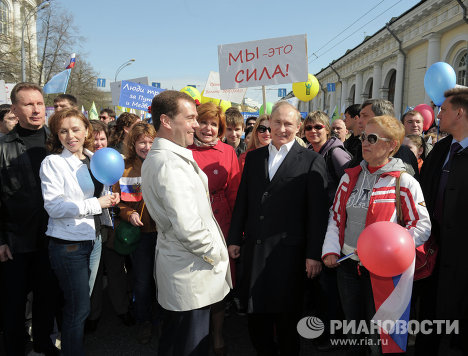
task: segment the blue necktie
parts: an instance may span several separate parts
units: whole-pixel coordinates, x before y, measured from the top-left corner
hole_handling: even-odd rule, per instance
[[[445,190],[447,184],[453,157],[462,147],[458,142],[454,142],[451,146],[449,156],[447,161],[445,165],[443,166],[440,178],[438,192],[436,201],[435,205],[434,216],[437,221],[441,224],[442,222],[443,212],[442,214],[443,209]]]

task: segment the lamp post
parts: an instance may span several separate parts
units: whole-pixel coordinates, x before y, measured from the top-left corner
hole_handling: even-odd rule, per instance
[[[114,81],[115,82],[117,82],[117,77],[121,70],[126,67],[130,65],[134,62],[135,62],[135,59],[131,59],[125,62],[121,65],[118,68],[115,74]]]
[[[49,0],[45,0],[47,1],[43,2],[34,8],[25,16],[22,28],[21,47],[21,58],[22,78],[22,82],[26,82],[26,77],[25,58],[25,54],[24,35],[25,29],[28,22],[31,17],[39,11],[49,6],[50,6]]]

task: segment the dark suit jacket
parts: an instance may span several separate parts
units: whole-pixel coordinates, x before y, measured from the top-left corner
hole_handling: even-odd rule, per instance
[[[320,260],[322,245],[326,231],[328,217],[327,178],[325,161],[319,154],[304,148],[295,142],[271,181],[268,172],[268,161],[269,155],[268,146],[249,152],[246,158],[245,165],[232,218],[228,241],[228,245],[242,245],[241,256],[244,271],[239,288],[243,301],[247,303],[249,312],[277,313],[296,309],[300,300],[305,273],[305,258]]]
[[[466,266],[466,254],[468,250],[468,240],[467,236],[468,224],[466,209],[468,198],[468,148],[456,153],[453,158],[445,191],[442,221],[440,225],[433,217],[437,196],[442,167],[449,152],[453,137],[449,136],[436,144],[424,162],[421,171],[421,186],[432,222],[432,233],[438,242],[439,246],[438,263],[438,270],[433,271],[438,282],[437,301],[437,319],[468,319],[468,270]]]

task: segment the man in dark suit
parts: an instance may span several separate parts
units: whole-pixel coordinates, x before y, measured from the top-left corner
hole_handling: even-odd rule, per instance
[[[460,320],[460,328],[459,337],[464,354],[468,354],[468,270],[466,266],[466,253],[468,249],[466,207],[468,200],[468,88],[457,88],[445,92],[445,99],[438,116],[440,120],[440,130],[449,133],[449,136],[439,141],[424,162],[421,172],[421,185],[432,223],[432,234],[439,246],[436,266],[431,277],[414,283],[421,290],[421,311],[424,319]],[[437,349],[440,336],[435,334],[425,336],[418,334],[416,342],[416,355],[426,355]]]
[[[326,185],[327,180],[325,160],[318,154],[302,147],[294,140],[301,124],[300,115],[296,108],[282,100],[273,107],[270,122],[272,140],[269,146],[248,152],[234,210],[228,240],[230,257],[237,258],[242,254],[243,272],[239,288],[241,296],[248,310],[248,321],[251,340],[259,355],[276,355],[277,351],[274,341],[275,329],[281,355],[299,355],[299,338],[296,329],[300,317],[305,276],[312,278],[320,273],[322,266],[320,258],[322,244],[326,231],[328,214]]]

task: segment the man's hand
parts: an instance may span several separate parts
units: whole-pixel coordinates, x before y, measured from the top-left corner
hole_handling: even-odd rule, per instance
[[[2,244],[4,245],[0,245],[0,262],[5,262],[9,260],[7,259],[13,259],[13,257],[7,244]]]
[[[138,227],[144,226],[144,225],[141,221],[138,213],[137,212],[133,212],[130,216],[129,220],[132,225]]]
[[[327,256],[323,259],[325,265],[330,268],[334,268],[340,265],[337,262],[338,258],[336,255],[332,254],[331,254]]]
[[[240,246],[236,245],[230,245],[228,248],[228,252],[230,257],[233,259],[235,259],[239,257],[240,255]]]
[[[309,278],[313,278],[317,276],[321,271],[322,269],[322,265],[321,261],[319,261],[311,259],[306,259],[306,269],[307,277]]]

